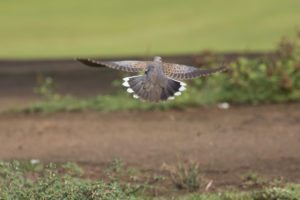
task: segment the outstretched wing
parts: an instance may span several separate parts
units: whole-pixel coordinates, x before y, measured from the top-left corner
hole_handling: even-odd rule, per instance
[[[144,72],[148,69],[147,68],[151,62],[147,61],[101,61],[90,59],[81,58],[77,58],[76,60],[86,65],[93,67],[106,67],[118,70],[129,72]]]
[[[224,66],[216,69],[209,69],[197,68],[190,66],[183,65],[177,64],[167,63],[163,63],[163,71],[165,75],[171,78],[176,79],[190,79],[198,77],[205,76],[218,72],[224,71],[227,69]]]

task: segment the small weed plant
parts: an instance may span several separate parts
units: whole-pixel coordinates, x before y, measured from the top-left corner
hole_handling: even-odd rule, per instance
[[[204,179],[199,170],[199,164],[195,162],[191,161],[185,162],[182,160],[178,160],[177,164],[174,165],[164,164],[163,167],[164,170],[168,171],[170,178],[175,186],[179,189],[186,189],[190,191],[194,191],[199,189],[204,183]]]
[[[61,96],[61,95],[55,92],[57,85],[54,81],[52,77],[48,76],[46,78],[42,77],[40,78],[38,86],[35,87],[33,91],[34,91],[34,93],[38,94],[45,98],[45,99],[49,101],[52,100],[59,100]]]

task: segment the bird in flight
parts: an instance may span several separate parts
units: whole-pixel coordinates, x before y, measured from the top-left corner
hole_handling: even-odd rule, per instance
[[[133,93],[133,98],[139,98],[143,101],[155,102],[164,101],[171,99],[174,99],[175,96],[179,96],[186,88],[186,83],[177,80],[182,80],[195,78],[209,75],[214,73],[219,72],[226,70],[226,67],[222,67],[215,69],[206,69],[189,66],[178,64],[167,63],[162,61],[161,57],[157,56],[153,58],[153,61],[101,61],[90,59],[81,58],[77,58],[76,60],[86,65],[93,67],[106,67],[127,72],[133,72],[131,73],[142,72],[146,73],[143,75],[134,76],[123,78],[124,81],[122,85],[128,88],[126,92]]]

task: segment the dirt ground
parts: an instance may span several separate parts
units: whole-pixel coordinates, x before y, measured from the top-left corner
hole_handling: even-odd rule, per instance
[[[178,156],[186,161],[190,160],[199,162],[201,171],[220,185],[230,185],[239,184],[250,170],[269,178],[276,178],[283,177],[286,181],[300,182],[300,104],[280,104],[278,105],[250,106],[233,106],[226,110],[222,110],[216,107],[191,108],[184,111],[173,111],[102,113],[93,112],[73,113],[59,113],[51,115],[35,114],[16,114],[11,113],[0,115],[0,156],[1,160],[24,159],[39,159],[45,162],[51,161],[58,162],[75,161],[91,171],[98,171],[115,158],[120,158],[128,165],[143,170],[160,171],[163,163],[176,164]]]

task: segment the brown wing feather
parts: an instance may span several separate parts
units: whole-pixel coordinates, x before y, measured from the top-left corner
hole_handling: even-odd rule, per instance
[[[226,69],[226,67],[222,67],[215,69],[209,69],[197,68],[189,66],[177,64],[167,63],[163,63],[163,71],[165,74],[167,76],[171,78],[178,79],[190,79],[209,75],[218,72],[225,71]]]
[[[77,58],[76,60],[86,65],[93,67],[106,67],[118,70],[129,72],[144,72],[148,69],[146,68],[152,63],[148,61],[101,61],[90,59],[81,58]]]

